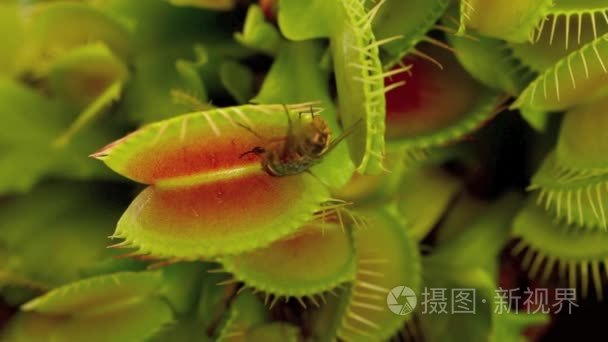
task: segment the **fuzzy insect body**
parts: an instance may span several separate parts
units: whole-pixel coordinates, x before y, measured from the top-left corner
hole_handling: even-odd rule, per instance
[[[258,146],[242,154],[241,157],[251,153],[259,156],[263,170],[271,176],[278,177],[293,175],[308,171],[311,167],[322,161],[324,156],[332,150],[350,132],[345,132],[339,137],[330,142],[331,133],[327,123],[320,115],[314,115],[311,109],[310,120],[304,121],[301,113],[296,125],[293,124],[288,109],[284,108],[288,121],[288,129],[284,138],[274,139],[266,143],[265,146]],[[250,131],[255,134],[251,129],[247,128]]]

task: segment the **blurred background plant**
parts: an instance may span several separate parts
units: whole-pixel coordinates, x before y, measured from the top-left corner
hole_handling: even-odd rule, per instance
[[[0,1],[0,334],[1,341],[229,341],[330,341],[334,340],[495,341],[546,340],[602,333],[593,318],[602,311],[608,256],[608,107],[608,1],[534,0],[504,1],[450,0],[151,0],[13,1]],[[301,173],[277,178],[262,171],[259,155],[240,155],[272,140],[286,141],[286,109],[299,129],[306,129],[315,114],[327,123],[332,141],[345,131],[345,138],[312,167],[295,162]],[[518,289],[518,295],[537,289],[574,288],[578,296],[574,313],[548,311],[522,298],[508,313],[498,312],[497,289]],[[474,315],[427,314],[422,295],[428,288],[475,289]],[[405,316],[392,313],[386,303],[391,289],[406,285],[418,295],[418,308]]]

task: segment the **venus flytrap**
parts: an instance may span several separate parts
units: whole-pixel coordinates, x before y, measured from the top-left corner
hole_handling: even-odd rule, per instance
[[[149,272],[137,273],[123,272],[82,280],[53,290],[25,304],[11,323],[0,334],[0,340],[9,341],[21,341],[36,340],[41,341],[60,340],[64,341],[75,340],[103,341],[109,338],[124,341],[149,337],[162,328],[162,326],[171,322],[171,311],[165,302],[156,296],[162,278],[159,273]],[[100,325],[105,326],[103,330],[98,329]]]
[[[534,29],[543,19],[548,11],[553,5],[554,0],[521,0],[513,1],[501,0],[490,2],[479,0],[462,0],[460,3],[460,24],[459,33],[464,33],[466,29],[471,29],[486,36],[503,39],[515,42],[522,42],[530,39]]]
[[[537,197],[537,203],[544,207],[568,225],[573,224],[582,228],[599,228],[608,229],[608,209],[606,205],[608,198],[606,179],[608,175],[605,140],[601,138],[608,123],[606,117],[600,114],[608,101],[604,99],[570,110],[564,115],[556,147],[546,158],[541,166],[532,179],[530,190],[534,190]]]
[[[386,304],[386,296],[392,288],[405,284],[416,293],[420,293],[421,283],[421,273],[420,256],[414,241],[409,235],[405,226],[400,223],[393,215],[377,209],[373,212],[362,212],[367,227],[354,231],[354,246],[356,253],[357,270],[355,279],[350,286],[340,296],[340,303],[337,310],[338,314],[333,318],[339,320],[332,329],[336,329],[334,335],[344,340],[354,341],[383,340],[395,334],[405,322],[412,318],[412,314],[396,315],[390,311]]]
[[[536,73],[523,61],[519,59],[511,43],[504,40],[485,36],[471,32],[461,35],[447,34],[446,39],[456,51],[455,55],[462,66],[473,78],[485,86],[496,91],[503,92],[511,96],[518,96],[532,80],[536,77]],[[547,112],[522,108],[521,114],[531,126],[540,131],[545,130],[547,119]],[[453,18],[459,15],[458,9],[453,5],[444,15],[441,20],[444,26],[454,29],[455,23]]]
[[[70,106],[82,111],[77,118],[54,140],[54,147],[61,148],[68,144],[72,138],[76,134],[92,121],[107,111],[111,105],[120,98],[124,85],[127,81],[129,74],[126,64],[115,56],[103,43],[97,43],[75,48],[67,52],[50,65],[47,80],[48,86],[53,95],[64,101]]]
[[[553,111],[566,110],[576,105],[580,105],[608,94],[608,89],[604,84],[608,76],[608,68],[604,60],[608,52],[608,33],[584,45],[579,49],[572,52],[547,69],[528,85],[511,108],[527,108],[532,110]]]
[[[458,52],[455,55],[462,66],[470,75],[485,86],[495,90],[504,92],[511,95],[518,95],[535,76],[534,72],[529,69],[523,62],[516,57],[512,49],[506,41],[486,37],[477,35],[471,35],[468,37],[463,37],[455,35],[448,35],[447,39],[452,47]],[[445,25],[449,25],[449,18],[444,18]]]
[[[329,37],[338,92],[338,101],[343,127],[350,127],[360,120],[364,121],[347,139],[351,158],[360,173],[378,173],[383,169],[384,149],[384,141],[383,137],[385,129],[384,117],[385,107],[384,94],[402,84],[385,87],[382,79],[389,74],[383,72],[379,54],[379,46],[392,40],[376,41],[372,29],[372,23],[383,2],[379,2],[375,7],[367,11],[362,0],[318,1],[303,3],[296,1],[286,0],[281,2],[278,21],[281,31],[289,40],[300,40]]]
[[[513,236],[519,240],[512,250],[512,254],[521,256],[522,268],[528,271],[529,276],[534,279],[538,279],[544,284],[557,277],[557,283],[561,285],[580,289],[583,297],[588,296],[590,291],[594,291],[596,298],[603,299],[603,269],[605,265],[607,251],[606,247],[608,236],[605,231],[598,230],[592,231],[585,231],[569,227],[565,224],[556,222],[544,209],[531,202],[519,213],[513,223]]]
[[[392,171],[384,171],[380,174],[376,175],[362,175],[358,173],[354,173],[348,182],[341,187],[331,189],[333,197],[347,202],[358,208],[363,207],[376,207],[383,204],[391,202],[397,194],[401,183],[403,174],[407,166],[404,160],[404,153],[400,151],[388,151],[385,159],[387,168]]]
[[[517,238],[513,252],[530,278],[548,286],[576,286],[587,297],[593,286],[599,299],[603,297],[606,228],[608,220],[605,139],[607,8],[600,0],[493,1],[463,0],[450,10],[448,0],[363,0],[261,1],[259,6],[231,0],[108,0],[77,3],[30,1],[19,6],[0,5],[0,27],[12,32],[0,57],[0,255],[0,305],[8,302],[15,314],[0,325],[0,340],[233,341],[353,341],[386,340],[412,335],[417,340],[515,341],[529,325],[546,323],[548,316],[493,313],[504,247]],[[475,315],[423,313],[423,287],[476,290]],[[510,190],[524,190],[527,175],[521,171],[542,158],[537,152],[550,145],[554,127],[545,125],[549,112],[566,110],[556,145],[532,177],[528,205],[519,212],[523,199]],[[513,110],[486,126],[507,99],[500,94],[519,97],[513,107],[542,132],[531,139]],[[419,297],[416,311],[400,315],[404,298],[391,291],[406,285]],[[93,156],[130,181],[115,187],[101,179],[121,180],[87,155],[104,144]],[[105,249],[113,227],[112,245]]]
[[[53,94],[69,103],[73,104],[78,108],[82,108],[96,99],[107,87],[116,82],[125,82],[129,72],[125,62],[120,59],[103,43],[97,43],[75,48],[67,52],[50,65],[48,76],[49,87]]]
[[[347,228],[334,221],[339,219],[335,217],[331,221],[325,222],[326,218],[310,223],[299,229],[294,235],[275,242],[267,247],[238,255],[222,257],[221,262],[225,270],[247,286],[274,296],[273,303],[281,299],[288,299],[294,297],[299,300],[308,297],[312,301],[317,301],[314,296],[323,296],[323,292],[329,291],[344,283],[352,281],[355,276],[355,252]]]
[[[385,69],[390,69],[401,62],[405,56],[411,53],[422,53],[416,50],[416,45],[422,41],[429,41],[432,39],[426,36],[428,32],[435,28],[452,32],[456,31],[443,26],[435,26],[438,20],[445,11],[450,2],[446,0],[408,0],[404,1],[392,0],[388,0],[381,5],[375,18],[372,24],[374,34],[377,40],[390,39],[398,36],[400,38],[392,40],[381,46],[380,53]],[[403,20],[402,14],[409,13],[411,20]],[[379,2],[369,1],[371,8]]]
[[[310,219],[321,203],[329,199],[329,193],[321,182],[311,174],[305,173],[290,177],[274,177],[263,171],[256,155],[242,157],[244,153],[263,143],[260,139],[284,138],[287,127],[286,113],[281,105],[246,105],[187,114],[146,126],[98,151],[93,156],[104,161],[113,170],[133,180],[149,185],[134,201],[119,221],[114,237],[124,239],[117,247],[133,247],[138,249],[133,253],[189,260],[226,254],[240,253],[267,245],[276,240],[292,233]],[[296,112],[308,110],[310,104],[299,104],[287,107]]]
[[[538,72],[543,72],[562,58],[579,49],[584,45],[604,34],[608,31],[608,23],[603,14],[608,8],[595,10],[584,8],[586,6],[566,8],[557,5],[548,12],[548,18],[536,29],[532,41],[510,45],[515,55],[534,70]]]
[[[388,147],[413,151],[425,151],[433,147],[441,146],[459,139],[473,131],[494,115],[500,100],[499,94],[486,88],[468,75],[449,51],[430,44],[424,44],[418,47],[428,58],[412,55],[402,61],[411,67],[408,73],[385,78],[386,87],[401,83],[405,85],[387,94],[386,138]],[[436,101],[435,96],[440,96],[446,101]]]

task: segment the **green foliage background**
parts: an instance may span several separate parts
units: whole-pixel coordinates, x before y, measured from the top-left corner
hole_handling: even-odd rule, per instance
[[[557,332],[566,318],[520,303],[519,313],[498,314],[493,308],[497,288],[574,287],[585,303],[602,302],[606,279],[608,186],[608,106],[608,1],[572,1],[390,0],[321,0],[299,1],[176,0],[0,1],[0,341],[196,341],[219,340],[259,341],[408,340],[451,341],[515,341],[540,338],[550,327]],[[208,130],[252,117],[253,127],[229,128],[217,135],[233,140],[283,121],[283,103],[293,112],[319,112],[335,140],[345,131],[344,139],[313,168],[281,180],[262,173],[266,184],[305,185],[283,204],[288,208],[243,237],[222,226],[220,237],[188,236],[176,221],[139,225],[139,213],[149,203],[137,194],[189,191],[205,183],[231,182],[235,176],[188,178],[177,191],[156,178],[142,186],[127,166],[139,154],[155,154],[154,138],[171,145],[190,121]],[[399,317],[385,307],[389,289],[407,285],[420,295],[424,288],[471,288],[488,303],[477,302],[475,315],[428,315],[418,310]],[[154,224],[170,226],[175,233],[165,240],[144,239]],[[244,207],[242,220],[255,216],[255,209]],[[193,252],[180,246],[209,246]]]

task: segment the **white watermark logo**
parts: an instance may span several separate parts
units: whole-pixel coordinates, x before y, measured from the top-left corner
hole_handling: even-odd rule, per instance
[[[389,309],[394,313],[400,315],[406,315],[412,312],[415,308],[417,303],[417,299],[416,295],[413,290],[408,287],[404,286],[397,286],[390,291],[387,295],[387,304]]]
[[[541,312],[546,314],[551,313],[557,314],[564,310],[571,314],[573,309],[579,306],[577,303],[576,288],[524,288],[504,289],[500,287],[494,291],[494,297],[486,289],[478,294],[476,288],[435,288],[423,287],[421,294],[419,314],[476,314],[478,309],[484,307],[488,310],[492,310],[495,314],[527,312],[528,314]],[[411,288],[404,286],[396,286],[387,293],[387,307],[394,313],[398,315],[406,315],[412,312],[416,308],[418,301],[416,294]]]

